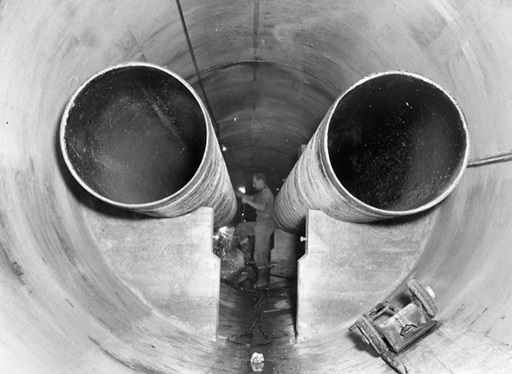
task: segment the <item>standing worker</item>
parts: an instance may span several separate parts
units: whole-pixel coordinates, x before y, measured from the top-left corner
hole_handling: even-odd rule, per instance
[[[257,216],[254,230],[255,238],[255,244],[254,257],[256,265],[258,268],[258,280],[256,286],[264,287],[269,285],[270,275],[270,262],[271,236],[275,230],[274,215],[274,196],[267,184],[265,175],[261,173],[256,173],[252,179],[253,187],[259,192],[254,195],[247,195],[237,192],[237,196],[241,199],[242,203],[252,206],[256,211]]]

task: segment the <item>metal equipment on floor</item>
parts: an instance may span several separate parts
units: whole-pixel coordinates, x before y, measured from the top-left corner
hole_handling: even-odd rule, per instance
[[[407,369],[398,358],[397,354],[404,350],[423,337],[439,323],[433,317],[437,314],[438,310],[434,300],[435,295],[431,288],[423,285],[415,279],[408,281],[408,288],[411,294],[411,303],[400,309],[386,301],[378,304],[354,323],[348,330],[352,331],[358,329],[363,336],[363,340],[366,344],[370,344],[386,363],[399,373],[408,373]]]

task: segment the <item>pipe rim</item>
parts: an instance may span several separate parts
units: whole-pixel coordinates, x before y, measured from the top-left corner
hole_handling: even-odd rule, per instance
[[[108,198],[100,194],[90,187],[77,173],[68,155],[66,141],[65,137],[69,114],[74,105],[75,100],[85,87],[96,78],[104,74],[117,69],[129,67],[146,67],[155,69],[169,75],[180,82],[194,97],[201,109],[205,122],[205,127],[212,127],[211,119],[205,106],[197,93],[188,82],[177,74],[161,66],[152,63],[142,62],[124,62],[106,68],[101,70],[82,83],[69,100],[65,107],[64,113],[61,120],[59,137],[61,152],[69,171],[81,186],[88,192],[95,197],[109,204],[122,208],[134,210],[141,210],[154,208],[171,201],[177,199],[195,183],[205,162],[207,151],[211,144],[211,131],[206,131],[206,139],[203,153],[200,164],[194,174],[184,186],[172,194],[161,199],[147,203],[133,204],[122,203]]]
[[[345,90],[343,94],[338,97],[331,107],[328,116],[326,126],[322,140],[322,146],[325,156],[326,170],[330,180],[341,193],[348,199],[350,203],[356,206],[361,206],[367,211],[376,215],[388,218],[405,216],[418,213],[429,209],[443,201],[456,187],[460,181],[468,164],[470,149],[470,138],[466,120],[464,115],[460,107],[454,98],[444,89],[438,84],[420,74],[397,70],[392,70],[383,72],[374,73],[364,77]],[[339,180],[332,167],[328,150],[328,135],[332,117],[340,101],[350,92],[357,87],[373,79],[388,75],[400,75],[409,76],[423,81],[433,86],[439,90],[450,100],[457,110],[461,121],[466,144],[463,159],[456,177],[445,191],[437,197],[429,202],[413,209],[395,211],[377,208],[362,201],[347,190]]]

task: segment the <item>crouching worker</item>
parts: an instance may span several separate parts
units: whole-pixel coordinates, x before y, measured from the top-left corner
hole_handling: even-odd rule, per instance
[[[268,287],[270,279],[270,261],[271,237],[275,229],[274,216],[274,196],[267,184],[265,175],[261,173],[256,173],[252,179],[253,187],[259,192],[254,195],[248,195],[237,192],[237,196],[241,199],[242,203],[252,206],[256,211],[256,222],[254,230],[255,242],[254,258],[258,271],[258,279],[256,287]]]

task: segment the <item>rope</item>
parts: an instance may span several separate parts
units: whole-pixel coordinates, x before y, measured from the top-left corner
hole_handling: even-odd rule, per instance
[[[205,90],[203,85],[202,78],[200,73],[195,55],[184,16],[180,0],[176,0],[176,3],[180,17],[188,48],[193,64],[200,88],[204,98],[207,108],[212,120],[214,125],[214,129],[218,139],[220,142],[220,137],[219,133],[218,124],[214,116]]]

